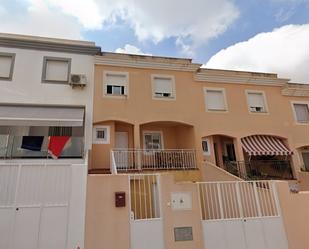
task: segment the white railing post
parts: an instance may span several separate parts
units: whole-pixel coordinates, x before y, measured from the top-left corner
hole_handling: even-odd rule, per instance
[[[238,205],[239,213],[240,218],[244,218],[244,213],[242,204],[240,190],[239,186],[239,182],[236,182],[236,196]]]
[[[275,204],[276,210],[276,215],[281,216],[281,212],[280,203],[278,196],[277,186],[275,181],[271,181],[269,185],[271,186],[272,190],[272,192]]]
[[[117,166],[115,161],[114,152],[115,151],[111,150],[110,155],[110,162],[111,166],[110,164],[111,172],[113,174],[117,174]]]
[[[253,184],[254,193],[257,207],[258,215],[260,218],[262,215],[261,209],[259,196],[257,190],[257,185],[256,187],[257,182],[252,182]]]
[[[141,150],[137,150],[137,168],[140,172],[142,169],[142,157],[141,159],[143,151]]]
[[[223,208],[222,197],[221,192],[220,183],[216,183],[217,187],[218,196],[219,206],[220,215],[221,219],[224,219],[224,213]]]

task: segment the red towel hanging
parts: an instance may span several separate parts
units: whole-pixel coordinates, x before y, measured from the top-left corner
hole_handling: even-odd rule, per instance
[[[58,158],[61,154],[63,150],[63,149],[70,138],[69,136],[51,136],[49,140],[48,151],[54,159]]]

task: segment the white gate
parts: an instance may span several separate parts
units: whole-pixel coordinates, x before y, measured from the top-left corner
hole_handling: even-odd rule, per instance
[[[161,214],[160,205],[160,186],[159,175],[144,175],[136,174],[129,177],[130,181],[130,190],[131,224],[131,249],[164,249],[163,226],[163,222]]]
[[[200,197],[202,221],[204,240],[204,249],[267,249],[288,249],[288,244],[283,224],[276,190],[274,181],[240,181],[238,182],[217,182],[199,183],[199,197]]]
[[[46,165],[38,164],[24,165],[10,165],[0,165],[0,249],[66,249],[67,247],[70,191],[71,187],[71,169],[70,165]]]

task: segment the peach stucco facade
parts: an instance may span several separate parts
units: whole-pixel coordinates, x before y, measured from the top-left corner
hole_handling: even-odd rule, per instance
[[[125,248],[131,248],[132,239],[130,237],[132,220],[130,220],[129,180],[128,175],[88,175],[88,182],[85,249],[108,248],[114,249]],[[198,185],[195,183],[176,183],[171,174],[161,174],[160,179],[161,199],[164,240],[164,248],[171,249],[185,248],[200,249],[204,248],[205,239],[202,233],[202,224],[200,202],[198,195]],[[307,210],[309,203],[309,192],[290,193],[287,182],[277,181],[275,184],[278,195],[278,200],[280,204],[280,210],[288,243],[289,249],[307,249],[309,246],[309,240],[307,234],[307,223],[305,221],[309,219]],[[173,211],[170,205],[171,201],[171,192],[183,192],[192,194],[192,209]],[[193,235],[193,240],[180,242],[175,241],[173,231],[174,227],[184,227],[192,227]],[[118,191],[124,191],[126,194],[126,207],[116,208],[114,202],[114,194]],[[147,234],[148,231],[144,231],[143,235]]]
[[[85,249],[108,248],[115,249],[122,248],[135,249],[136,235],[133,229],[149,222],[149,229],[139,230],[138,240],[142,241],[148,236],[156,236],[161,233],[161,245],[156,248],[176,249],[181,248],[208,248],[205,243],[209,243],[205,235],[205,222],[201,198],[205,197],[200,188],[200,184],[217,184],[213,191],[220,191],[220,183],[226,183],[225,188],[243,182],[242,175],[227,170],[224,159],[240,162],[244,162],[252,159],[243,148],[242,138],[254,135],[264,135],[277,138],[294,154],[279,156],[280,160],[288,160],[292,167],[291,185],[299,183],[299,190],[309,190],[309,179],[305,170],[302,152],[309,148],[309,124],[296,122],[294,103],[309,103],[309,88],[305,85],[289,83],[289,79],[282,79],[273,74],[203,69],[191,60],[107,53],[103,53],[95,58],[95,76],[93,122],[93,143],[89,158],[90,162],[88,178]],[[288,246],[281,248],[300,249],[308,248],[309,242],[305,232],[306,223],[301,221],[307,217],[306,209],[309,200],[306,192],[290,193],[288,182],[281,181],[267,182],[261,181],[256,189],[255,198],[262,196],[269,199],[275,196],[273,201],[279,209],[277,216],[267,218],[279,219],[283,226],[282,230]],[[154,91],[154,77],[169,77],[172,81],[172,95],[167,98],[157,97]],[[225,109],[220,111],[209,110],[205,93],[208,89],[223,92]],[[253,112],[248,105],[248,92],[261,93],[264,98],[265,112]],[[189,208],[172,209],[175,193],[183,197],[190,196]],[[193,236],[186,241],[176,241],[175,228],[190,228]],[[231,189],[224,198],[230,203],[240,201],[237,190]],[[115,197],[116,192],[124,192],[126,204],[122,207],[116,207]],[[116,74],[120,83],[115,89],[112,82],[107,90],[107,74]],[[155,133],[152,143],[160,143],[159,149],[152,151],[147,146],[146,136],[150,137]],[[192,156],[194,150],[194,167],[186,167],[188,152]],[[156,217],[156,190],[158,186],[160,215]],[[206,205],[214,206],[216,196],[211,194]],[[249,182],[246,186],[248,192],[253,191],[253,182]],[[146,210],[143,217],[137,217],[142,208]],[[157,222],[161,225],[159,233],[154,226]],[[184,162],[178,165],[179,155]],[[244,218],[238,217],[240,221],[247,222]],[[172,157],[172,162],[163,158]],[[217,209],[216,215],[224,211]],[[269,186],[275,186],[274,193]],[[202,145],[202,141],[207,141],[207,145]],[[158,168],[148,168],[154,164]],[[280,167],[270,169],[280,171]],[[226,210],[230,215],[234,210]],[[120,170],[126,170],[117,173],[118,165]],[[248,203],[253,200],[252,194]],[[147,217],[147,211],[151,217]]]
[[[143,148],[143,131],[153,130],[163,132],[164,149],[192,149],[196,150],[198,168],[201,168],[204,160],[219,164],[222,157],[216,162],[213,145],[216,141],[216,135],[228,138],[234,145],[236,160],[240,161],[244,160],[244,153],[241,143],[241,138],[252,135],[269,135],[282,138],[284,142],[294,153],[291,160],[295,179],[303,163],[297,149],[309,144],[309,124],[298,124],[295,120],[292,102],[308,102],[308,89],[302,85],[298,85],[291,87],[287,80],[278,78],[276,74],[269,74],[200,69],[198,64],[194,64],[190,60],[161,58],[142,56],[119,55],[104,53],[96,58],[95,73],[94,107],[93,120],[94,125],[110,125],[110,142],[106,144],[93,144],[92,151],[91,169],[110,168],[110,150],[115,148],[115,131],[127,131],[129,135],[129,148]],[[119,72],[128,74],[127,96],[105,96],[104,91],[104,76],[106,72]],[[171,99],[163,99],[153,98],[152,75],[166,75],[174,77],[175,97]],[[205,88],[218,89],[223,89],[225,93],[226,111],[207,111],[205,104]],[[257,91],[264,93],[267,109],[266,113],[253,113],[248,110],[246,91]],[[201,141],[203,137],[208,137],[210,142],[210,154],[203,156]],[[302,94],[295,94],[296,90],[302,88]]]

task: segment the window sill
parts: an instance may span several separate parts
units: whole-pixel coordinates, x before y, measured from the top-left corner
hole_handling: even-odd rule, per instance
[[[108,94],[106,93],[102,96],[105,97],[110,98],[127,99],[128,97],[128,95],[114,94]]]
[[[69,81],[64,81],[50,80],[43,80],[42,83],[49,84],[60,84],[69,85]]]
[[[229,110],[225,109],[207,109],[208,112],[224,113],[225,113]]]
[[[159,96],[153,96],[153,99],[158,100],[176,100],[176,97],[174,96],[169,97]]]

